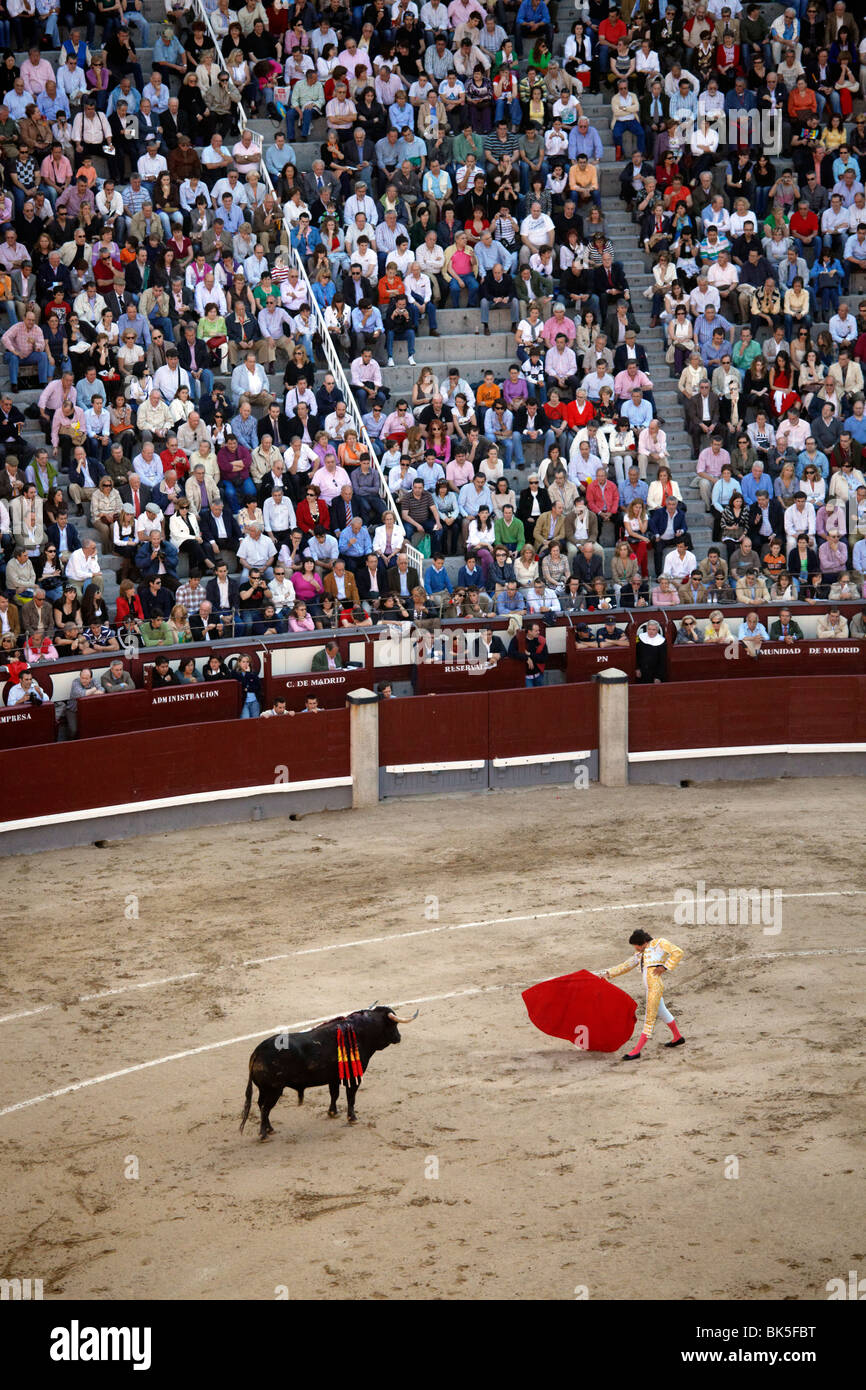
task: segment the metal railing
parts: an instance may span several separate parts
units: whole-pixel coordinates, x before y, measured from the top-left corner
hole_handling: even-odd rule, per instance
[[[342,394],[362,446],[369,452],[372,464],[378,475],[380,496],[394,514],[396,523],[401,524],[399,511],[387,479],[362,418],[358,404],[326,326],[323,313],[315,297],[303,257],[292,246],[287,232],[287,254],[297,269],[305,287],[324,356]],[[228,69],[208,14],[200,0],[193,0],[192,8],[203,23],[213,42],[218,65],[228,73]],[[406,550],[410,563],[418,571],[419,581],[423,581],[424,555],[407,541]],[[260,167],[260,174],[266,187],[277,198],[277,193],[263,158]],[[238,123],[241,131],[249,127],[243,105],[238,103]],[[251,130],[253,141],[261,151],[264,147],[264,138],[259,132]]]
[[[379,475],[380,495],[394,514],[396,522],[400,523],[400,514],[384,471],[363,420],[357,401],[325,323],[321,309],[312,292],[312,287],[302,258],[297,249],[289,246],[289,254],[308,288],[313,314],[317,321],[319,338],[324,355],[342,393],[358,433],[359,442],[369,453],[373,466]],[[423,573],[424,556],[407,541],[406,548],[411,564],[417,569],[420,579]]]

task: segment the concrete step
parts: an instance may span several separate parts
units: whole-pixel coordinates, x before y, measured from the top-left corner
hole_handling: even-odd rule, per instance
[[[436,339],[416,336],[415,357],[419,363],[431,363],[443,360],[443,352],[447,362],[472,364],[480,374],[493,360],[506,358],[513,349],[513,339],[512,334],[491,332],[490,336],[467,334],[452,335]],[[406,343],[397,341],[395,345],[394,356],[398,366],[408,358],[408,349]]]
[[[419,368],[407,365],[403,366],[397,364],[392,368],[382,367],[383,379],[391,392],[409,393],[416,380]],[[484,360],[474,364],[474,371],[468,370],[465,374],[471,386],[475,386],[482,378],[483,370],[488,366],[494,371],[497,381],[501,381],[507,374],[508,368],[511,364],[512,358],[500,358]],[[438,379],[447,375],[448,366],[455,364],[453,359],[440,356],[437,360],[430,360],[424,365],[430,365]],[[466,362],[465,366],[470,369],[473,364]]]
[[[152,70],[153,56],[153,47],[142,48],[136,43],[137,31],[132,25],[131,39],[136,49],[136,57],[141,67],[146,82]],[[60,50],[43,49],[41,56],[49,61],[57,70],[60,58]],[[20,50],[16,55],[16,61],[19,66],[28,56],[28,51]],[[98,33],[90,52],[99,52],[101,48],[101,42],[100,35]]]
[[[442,308],[437,311],[438,329],[444,341],[454,336],[465,333],[474,335],[475,329],[479,322],[479,309],[461,308],[456,310],[448,308]],[[491,331],[507,331],[510,324],[510,315],[508,309],[492,309],[490,317]]]

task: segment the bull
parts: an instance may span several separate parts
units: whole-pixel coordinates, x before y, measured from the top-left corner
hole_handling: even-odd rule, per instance
[[[363,1073],[373,1054],[402,1041],[397,1025],[411,1023],[418,1015],[418,1011],[410,1018],[399,1018],[389,1006],[374,1007],[329,1020],[308,1031],[291,1034],[284,1031],[260,1043],[250,1057],[249,1076],[240,1126],[242,1133],[251,1109],[253,1084],[257,1085],[260,1116],[259,1138],[263,1141],[274,1132],[269,1120],[270,1112],[286,1088],[296,1091],[299,1105],[303,1103],[306,1088],[328,1085],[330,1093],[329,1119],[338,1115],[337,1101],[342,1082],[339,1075],[337,1034],[340,1027],[348,1025],[354,1030]],[[361,1077],[346,1086],[349,1124],[356,1122],[355,1097]]]

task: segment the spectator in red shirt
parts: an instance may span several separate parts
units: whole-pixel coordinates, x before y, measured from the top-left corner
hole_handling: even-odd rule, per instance
[[[797,81],[788,98],[788,114],[793,123],[803,124],[811,117],[817,116],[817,102],[815,92],[807,86],[806,77],[800,76]]]
[[[627,37],[628,31],[627,27],[621,16],[619,5],[611,4],[609,16],[600,22],[598,30],[599,52],[599,63],[601,73],[605,75],[609,72],[612,53],[616,54],[618,41]]]
[[[605,467],[599,467],[596,471],[595,480],[588,483],[586,491],[586,500],[588,508],[598,517],[599,527],[599,544],[613,544],[617,537],[619,524],[620,502],[619,492],[615,483],[608,479]],[[608,538],[607,543],[601,539],[601,533],[606,525],[613,528],[613,539]]]
[[[564,408],[564,417],[570,429],[575,431],[585,427],[595,416],[595,408],[592,402],[588,400],[586,390],[581,386],[576,392],[574,401],[567,403]]]
[[[190,472],[190,464],[188,455],[178,447],[177,437],[174,433],[170,433],[167,438],[166,448],[159,454],[164,473],[170,469],[175,471],[180,482],[184,481]]]
[[[789,231],[794,239],[799,254],[803,256],[810,266],[814,260],[816,251],[815,240],[819,234],[819,220],[817,214],[811,210],[806,200],[801,199],[798,204],[797,210],[792,214],[789,225]]]

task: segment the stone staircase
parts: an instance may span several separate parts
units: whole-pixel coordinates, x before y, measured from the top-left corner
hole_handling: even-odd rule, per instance
[[[600,135],[604,153],[599,175],[606,228],[614,247],[615,258],[623,265],[630,287],[632,307],[638,324],[638,340],[646,351],[657,410],[666,434],[671,472],[679,486],[687,510],[690,532],[698,559],[703,558],[711,541],[711,522],[694,481],[695,465],[690,437],[684,427],[683,408],[677,394],[677,379],[673,368],[666,363],[664,329],[650,327],[651,302],[643,293],[652,283],[652,258],[645,255],[638,245],[638,228],[619,196],[620,163],[616,161],[610,123],[609,104],[604,95],[586,94],[581,100],[584,111]]]
[[[664,358],[663,332],[649,328],[650,302],[642,294],[650,283],[652,263],[637,246],[637,229],[619,198],[620,164],[616,161],[609,114],[609,96],[588,94],[581,96],[582,107],[602,139],[603,157],[599,173],[604,215],[611,234],[616,259],[622,263],[630,285],[641,341],[647,352],[656,401],[667,435],[671,467],[688,509],[692,537],[699,557],[704,556],[712,531],[696,487],[692,483],[694,467],[690,440],[683,426],[683,412],[676,393],[676,381]],[[442,309],[438,315],[439,339],[429,338],[425,319],[419,327],[414,354],[418,365],[430,365],[440,380],[452,365],[474,386],[481,380],[483,370],[491,366],[500,380],[514,359],[509,317],[506,311],[491,312],[491,337],[480,335],[480,310],[462,307],[458,310]],[[395,343],[395,366],[382,371],[392,395],[409,393],[419,370],[407,364],[408,350],[405,343]],[[324,121],[313,122],[309,139],[292,141],[299,171],[309,170],[326,137]],[[574,17],[560,18],[553,49],[560,54]],[[275,128],[270,120],[253,118],[248,123],[268,141]],[[518,489],[525,484],[526,471],[510,470],[505,474]]]

